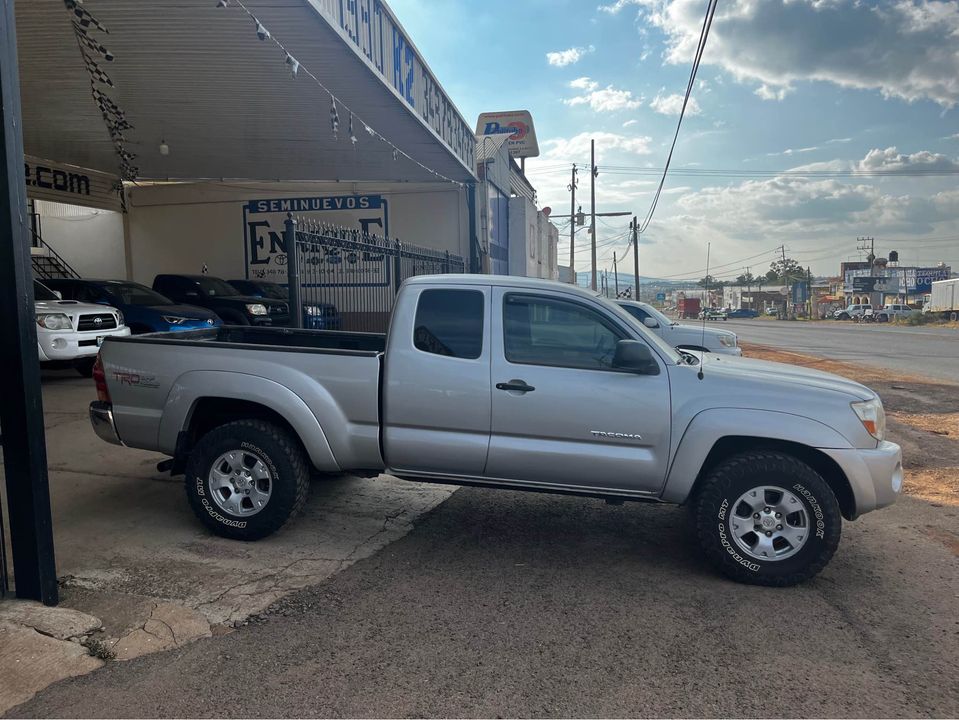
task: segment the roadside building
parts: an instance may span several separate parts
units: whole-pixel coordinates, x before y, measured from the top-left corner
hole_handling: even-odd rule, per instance
[[[942,262],[934,266],[904,266],[899,264],[897,251],[890,251],[888,259],[880,257],[865,261],[845,262],[841,264],[840,270],[843,280],[842,293],[847,304],[870,304],[877,308],[887,303],[900,303],[916,306],[921,306],[924,296],[931,292],[931,282],[950,278],[951,267]]]

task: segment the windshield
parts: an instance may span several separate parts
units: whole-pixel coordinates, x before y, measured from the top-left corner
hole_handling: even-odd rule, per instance
[[[34,292],[36,301],[55,301],[59,299],[51,290],[41,283],[37,281],[34,281]]]
[[[258,288],[264,297],[280,300],[288,300],[288,293],[286,289],[279,285],[272,283],[268,283],[264,282],[257,285]]]
[[[659,351],[662,356],[677,364],[685,364],[682,355],[674,348],[646,328],[641,321],[631,315],[619,305],[609,299],[596,295],[596,299],[601,302],[619,318],[624,318],[629,321],[631,327],[637,329],[644,340]]]
[[[235,296],[240,295],[238,291],[226,282],[218,278],[210,277],[198,278],[198,280],[202,293],[207,296]]]
[[[173,305],[172,301],[160,294],[145,286],[133,282],[129,283],[107,283],[102,288],[117,299],[124,305],[152,306]]]

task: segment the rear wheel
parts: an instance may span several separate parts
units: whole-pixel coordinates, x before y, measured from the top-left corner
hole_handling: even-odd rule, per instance
[[[186,471],[185,489],[191,507],[201,522],[216,534],[232,539],[255,540],[268,536],[279,529],[301,509],[308,495],[310,472],[305,452],[299,442],[286,430],[272,423],[258,420],[240,420],[220,426],[202,437],[191,452]]]
[[[822,477],[803,461],[784,453],[770,451],[745,453],[728,458],[711,470],[703,480],[692,506],[699,542],[709,560],[722,572],[732,579],[749,584],[773,586],[788,586],[802,582],[814,576],[826,566],[837,548],[841,532],[841,514],[835,495]]]
[[[74,361],[74,367],[81,376],[87,378],[91,378],[93,375],[93,367],[97,357],[82,358]]]

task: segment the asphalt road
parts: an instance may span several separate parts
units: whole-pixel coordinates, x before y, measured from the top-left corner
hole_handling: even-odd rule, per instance
[[[881,324],[859,324],[851,322],[827,321],[809,323],[757,319],[751,320],[735,320],[712,322],[708,326],[731,330],[737,333],[742,341],[772,346],[778,349],[805,353],[842,361],[867,364],[886,369],[948,381],[959,381],[959,329],[929,326],[903,327]]]
[[[846,525],[838,554],[819,577],[797,588],[775,589],[738,585],[718,577],[699,557],[680,508],[628,503],[617,508],[594,500],[465,488],[422,519],[409,535],[321,584],[282,601],[269,616],[231,634],[200,641],[182,649],[109,665],[87,676],[59,683],[9,713],[15,717],[266,716],[468,717],[477,716],[694,716],[867,717],[959,716],[959,641],[959,576],[951,536],[959,511],[907,498],[891,508]]]

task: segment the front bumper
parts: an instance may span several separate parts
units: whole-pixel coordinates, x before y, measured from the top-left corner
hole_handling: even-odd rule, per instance
[[[131,332],[128,326],[101,332],[85,332],[81,333],[69,330],[61,331],[38,331],[37,337],[38,343],[38,354],[40,362],[55,361],[67,361],[94,356],[99,352],[98,338],[118,337],[129,336]]]
[[[716,347],[710,348],[710,352],[720,355],[725,355],[730,356],[741,357],[743,353],[741,347],[738,346],[730,347],[720,345]]]
[[[107,442],[118,445],[123,445],[117,432],[112,411],[112,404],[101,401],[93,401],[89,407],[89,417],[93,428],[98,437]]]
[[[883,441],[874,449],[825,449],[821,450],[839,465],[849,482],[855,498],[855,508],[852,514],[853,519],[865,513],[890,505],[895,502],[901,493],[904,479],[901,448],[892,442]]]

